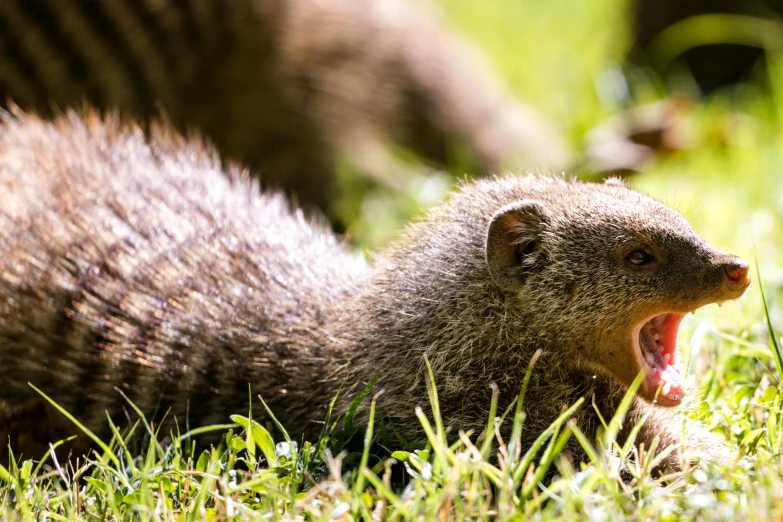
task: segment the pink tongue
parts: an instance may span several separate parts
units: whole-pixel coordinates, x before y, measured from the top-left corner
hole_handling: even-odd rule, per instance
[[[671,364],[665,364],[663,368],[653,368],[647,377],[647,384],[649,388],[654,390],[661,386],[660,396],[673,401],[677,401],[683,398],[685,393],[682,383],[682,378],[679,370]],[[672,313],[653,319],[653,326],[659,337],[659,342],[663,348],[663,354],[671,354],[670,363],[674,363],[676,351],[676,339],[680,323],[685,315]]]
[[[686,315],[682,314],[671,313],[663,316],[660,320],[656,319],[653,321],[656,330],[660,337],[659,342],[664,348],[664,353],[671,354],[673,357],[676,352],[676,339],[680,323]]]

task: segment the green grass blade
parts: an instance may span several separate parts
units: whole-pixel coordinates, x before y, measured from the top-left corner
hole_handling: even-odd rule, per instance
[[[425,355],[424,359],[428,372],[428,378],[425,382],[432,411],[432,415],[436,428],[436,436],[441,444],[446,445],[446,440],[445,431],[442,420],[437,390],[434,373],[431,365],[427,357]]]
[[[120,447],[125,455],[128,466],[130,466],[132,473],[136,474],[138,470],[133,461],[133,457],[128,448],[122,435],[111,419],[110,415],[106,411],[106,416],[111,430]],[[135,431],[140,421],[138,419],[130,429],[128,436],[131,436]]]
[[[758,264],[758,257],[756,257],[755,264],[759,288],[762,302],[763,310],[768,332],[769,339],[773,349],[773,354],[775,358],[776,368],[781,383],[783,383],[783,356],[779,342],[770,317],[767,301],[765,295]]]
[[[346,440],[355,434],[356,430],[353,424],[353,420],[355,413],[375,384],[381,376],[381,372],[378,372],[353,400],[345,417],[344,422],[344,433]]]
[[[27,384],[33,389],[62,414],[86,435],[97,445],[98,445],[116,466],[120,466],[119,460],[105,443],[90,430],[47,395],[31,383]]]
[[[636,377],[626,391],[625,395],[616,409],[605,433],[604,439],[607,443],[607,447],[615,441],[628,411],[631,406],[637,391],[645,379],[645,374],[642,370]]]
[[[239,427],[239,425],[235,423],[229,424],[222,424],[210,425],[193,429],[181,435],[179,438],[180,442],[202,434],[211,432],[216,431],[221,431]]]
[[[400,512],[401,515],[407,519],[411,519],[413,516],[411,512],[400,498],[388,488],[383,483],[371,470],[365,468],[363,471],[365,477],[375,489],[387,502]]]
[[[352,489],[355,496],[359,500],[364,490],[364,481],[365,479],[364,470],[366,470],[369,459],[369,453],[372,441],[374,426],[375,408],[378,395],[377,395],[371,400],[370,409],[367,427],[365,433],[364,442],[364,446],[360,463],[358,474]]]
[[[524,401],[535,364],[544,352],[539,348],[531,358],[527,367],[521,388],[519,396],[517,400],[515,412],[513,419],[512,433],[508,445],[509,458],[515,459],[518,452],[521,436],[522,427],[524,423],[526,415],[524,413],[523,407]]]
[[[277,467],[278,463],[274,440],[266,429],[257,422],[249,418],[238,415],[232,415],[230,419],[243,427],[246,431],[254,433],[247,438],[252,440],[257,444],[267,461],[269,468]],[[253,453],[250,458],[255,458]]]
[[[561,452],[573,434],[572,429],[573,423],[569,423],[564,431],[556,437],[553,436],[547,449],[542,457],[541,461],[537,468],[533,479],[522,492],[522,496],[526,498],[530,496],[533,490],[544,478],[554,460]]]
[[[246,431],[246,449],[252,463],[254,466],[256,462],[255,453],[255,442],[252,418],[252,392],[250,383],[248,383],[249,404]],[[271,462],[268,455],[265,454],[268,462]],[[274,444],[272,444],[272,448],[274,451]],[[231,418],[236,422],[236,419]]]
[[[521,481],[522,477],[527,471],[535,456],[538,452],[545,441],[584,403],[585,399],[582,397],[563,413],[545,430],[540,434],[525,454],[513,473],[513,480],[515,484]]]
[[[165,454],[158,440],[157,435],[153,430],[151,424],[147,420],[143,412],[130,399],[120,388],[116,387],[113,389],[120,394],[136,413],[141,420],[150,437],[150,444],[154,444],[160,455]]]
[[[490,386],[492,393],[486,431],[484,440],[480,450],[481,455],[485,458],[487,458],[494,439],[496,426],[496,420],[499,396],[499,389],[496,383],[492,382]]]
[[[342,390],[342,384],[328,406],[323,428],[320,433],[316,447],[315,455],[319,457],[323,455],[329,441],[329,437],[330,423],[331,423],[334,406]]]
[[[575,424],[571,429],[574,436],[577,439],[589,458],[596,466],[601,467],[603,462],[600,455],[588,438]]]

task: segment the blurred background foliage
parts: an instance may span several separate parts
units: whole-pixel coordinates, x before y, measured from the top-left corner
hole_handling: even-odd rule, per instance
[[[631,183],[678,207],[697,225],[715,229],[713,240],[750,254],[749,228],[751,220],[757,224],[756,239],[761,244],[773,239],[780,206],[778,144],[780,140],[780,121],[783,97],[783,77],[753,75],[738,84],[701,96],[683,67],[669,85],[651,69],[626,64],[633,45],[630,2],[626,0],[561,0],[521,2],[517,0],[441,0],[439,6],[445,19],[484,50],[492,66],[504,76],[514,93],[551,119],[576,150],[584,154],[589,132],[608,118],[629,108],[674,96],[687,96],[687,114],[682,123],[687,135],[687,150],[652,161],[642,174],[632,176]],[[370,247],[384,243],[410,214],[419,211],[415,200],[422,199],[425,205],[443,194],[422,193],[422,182],[413,182],[407,198],[391,204],[397,210],[386,210],[389,219],[378,219],[378,195],[369,194],[368,211],[355,218],[350,232],[360,245]],[[782,54],[772,49],[765,49],[772,70],[779,70]],[[452,178],[471,174],[461,170],[458,151],[449,170]],[[587,178],[594,173],[588,168],[579,168],[576,173]],[[355,179],[348,174],[341,177],[343,184],[354,184]],[[426,184],[433,190],[443,189],[443,183]],[[360,195],[349,189],[351,199]],[[753,221],[754,209],[761,212]]]
[[[492,66],[505,78],[515,94],[544,114],[567,138],[579,157],[574,173],[583,178],[601,177],[591,160],[590,137],[602,128],[627,120],[635,111],[650,109],[677,112],[671,133],[677,145],[651,155],[641,169],[628,177],[628,182],[681,211],[708,241],[739,254],[752,263],[757,256],[763,279],[769,287],[773,317],[780,317],[777,295],[783,274],[780,269],[783,203],[783,48],[775,46],[783,35],[776,20],[741,15],[701,16],[694,25],[680,24],[657,44],[673,56],[664,76],[643,64],[633,64],[626,58],[634,53],[633,5],[630,0],[481,0],[440,0],[439,8],[446,21],[485,51]],[[337,199],[330,210],[349,224],[347,235],[361,249],[375,249],[396,235],[404,223],[442,197],[457,179],[469,178],[457,150],[447,172],[429,172],[424,165],[420,176],[412,176],[403,193],[359,182],[360,177],[344,168],[338,180],[346,197]],[[678,53],[695,44],[703,42],[747,42],[763,56],[736,82],[703,92]],[[729,307],[735,312],[746,309],[760,318],[756,285],[748,298]],[[531,171],[544,172],[546,167],[531,166]]]

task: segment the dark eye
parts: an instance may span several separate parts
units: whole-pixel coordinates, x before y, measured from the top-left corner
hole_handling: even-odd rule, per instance
[[[626,261],[630,264],[634,266],[643,266],[647,265],[656,261],[655,257],[651,254],[643,250],[635,250],[626,256]]]

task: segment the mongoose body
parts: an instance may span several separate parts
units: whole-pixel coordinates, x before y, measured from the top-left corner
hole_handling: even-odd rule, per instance
[[[0,362],[0,398],[6,405],[5,428],[13,437],[20,416],[38,397],[27,382],[36,385],[96,432],[106,433],[105,411],[122,423],[127,405],[116,386],[149,416],[170,409],[182,426],[226,422],[230,414],[247,411],[248,387],[262,395],[292,434],[311,436],[320,431],[327,404],[343,385],[337,407],[341,412],[368,381],[381,371],[379,407],[409,436],[419,433],[414,407],[427,405],[424,355],[432,362],[445,423],[477,430],[486,423],[491,381],[499,385],[501,408],[513,401],[532,355],[541,349],[525,403],[528,416],[523,439],[528,444],[566,407],[585,396],[609,418],[637,373],[647,374],[629,415],[636,420],[658,400],[638,438],[648,446],[656,436],[668,444],[681,441],[683,420],[669,408],[685,396],[675,364],[676,331],[683,314],[703,305],[740,296],[749,282],[745,263],[706,244],[677,212],[619,183],[588,184],[555,177],[507,176],[467,184],[411,227],[370,265],[352,253],[323,227],[306,219],[279,195],[260,193],[243,170],[222,171],[214,150],[158,127],[149,138],[137,128],[70,114],[51,124],[29,115],[8,116],[0,131]],[[721,445],[697,426],[688,427],[686,445],[720,458]],[[586,405],[575,416],[584,432],[595,437],[599,424],[595,411]]]
[[[0,0],[0,107],[9,100],[26,110],[48,115],[86,103],[104,110],[116,110],[139,121],[164,115],[182,132],[195,130],[213,140],[224,159],[237,160],[263,174],[265,185],[289,188],[301,202],[326,208],[329,183],[335,159],[348,157],[359,169],[372,170],[390,142],[409,148],[436,162],[450,161],[449,152],[459,143],[483,170],[516,160],[562,169],[567,157],[559,136],[529,109],[514,101],[466,43],[447,30],[439,19],[414,0],[184,0],[125,0],[101,1]]]

